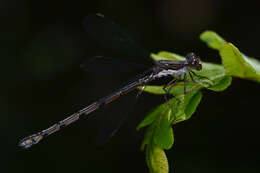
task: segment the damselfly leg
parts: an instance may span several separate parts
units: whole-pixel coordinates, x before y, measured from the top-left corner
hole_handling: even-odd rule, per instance
[[[170,104],[169,99],[170,101],[170,96],[180,103],[182,101],[173,94],[171,94],[171,92],[173,88],[176,84],[176,83],[180,81],[182,76],[182,71],[178,76],[178,77],[173,79],[163,87],[163,89],[165,92],[164,98],[165,100],[168,104],[168,106],[171,111],[171,112],[173,119],[173,123],[177,118],[174,113],[173,107],[174,106]],[[170,87],[168,90],[167,87],[168,87],[170,86]]]
[[[212,87],[212,81],[207,77],[199,75],[192,71],[189,71],[189,75],[193,83],[195,83],[208,84],[210,88],[211,85]],[[194,80],[193,76],[192,75],[192,74],[200,79],[205,79],[209,81],[211,82],[203,81],[198,81]]]

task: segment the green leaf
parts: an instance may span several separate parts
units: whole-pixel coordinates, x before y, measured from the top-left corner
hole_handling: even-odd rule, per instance
[[[143,151],[146,145],[149,145],[152,141],[153,136],[154,132],[155,123],[153,123],[149,126],[148,127],[146,130],[146,134],[145,132],[144,138],[141,145],[141,150]]]
[[[220,54],[222,58],[222,61],[224,68],[225,66],[226,72],[229,76],[230,75],[241,78],[243,78],[260,82],[260,63],[259,61],[250,59],[246,56],[241,53],[234,45],[230,43],[225,43],[220,49]]]
[[[251,57],[246,57],[250,60],[248,61],[251,61],[251,64],[258,74],[260,73],[260,61],[257,60]]]
[[[145,87],[144,91],[152,94],[164,95],[166,94],[164,90],[163,89],[164,86],[151,86],[149,85]],[[183,82],[180,82],[174,86],[170,92],[170,94],[173,94],[175,96],[183,95],[184,93],[184,89],[183,85],[184,86]],[[202,84],[193,84],[189,83],[186,85],[186,89],[188,93],[192,91],[197,90],[202,87]]]
[[[142,122],[137,126],[137,130],[139,130],[141,128],[151,124],[154,120],[160,116],[165,113],[167,113],[168,108],[166,107],[169,105],[165,104],[162,104],[155,109],[149,114],[148,114]]]
[[[187,95],[187,97],[185,99],[185,108],[184,110],[185,120],[190,118],[195,111],[202,98],[202,93],[200,92],[194,92],[194,93]]]
[[[213,31],[206,31],[204,32],[200,35],[200,39],[205,42],[206,42],[208,46],[214,49],[218,49],[219,50],[221,46],[225,43],[226,43],[226,41],[216,33]]]
[[[175,117],[173,117],[172,122],[172,124],[175,124],[186,120],[190,118],[195,111],[202,98],[202,93],[198,91],[194,91],[190,93],[185,95],[181,95],[177,97],[180,101],[177,101],[176,99],[175,104],[173,110],[175,110]]]
[[[156,110],[149,115],[155,115],[153,114],[157,113],[157,117],[151,122],[150,120],[151,116],[148,115],[145,119],[145,120],[140,123],[138,127],[140,128],[149,125],[145,123],[148,122],[151,124],[146,130],[146,132],[145,137],[142,143],[141,148],[143,150],[145,146],[146,145],[147,145],[153,141],[155,144],[164,149],[168,149],[172,147],[174,140],[173,131],[171,125],[171,120],[170,122],[171,116],[171,111],[169,107],[165,107],[169,105],[168,104],[164,104],[159,107],[162,107],[163,105],[164,109],[163,110],[159,108],[160,109],[155,109]],[[161,111],[159,112],[158,110],[159,110]]]
[[[192,90],[192,92],[185,94],[184,95],[182,90],[182,94],[178,95],[175,95],[175,98],[170,99],[169,101],[161,105],[154,109],[151,113],[147,115],[143,121],[138,125],[138,129],[139,129],[146,126],[150,124],[158,118],[167,114],[173,110],[174,112],[175,113],[170,113],[170,116],[174,115],[174,117],[170,117],[171,120],[175,121],[171,123],[177,124],[176,123],[189,119],[194,112],[195,112],[196,108],[201,100],[202,96],[201,92],[197,92],[200,90]]]
[[[226,70],[226,74],[229,75],[236,77],[242,78],[255,81],[260,82],[260,63],[258,60],[251,58],[248,57],[239,51],[239,49],[232,44],[227,42],[217,34],[215,32],[211,31],[205,31],[200,35],[200,39],[207,43],[208,46],[214,49],[218,50],[221,56],[223,65]]]
[[[167,173],[169,170],[167,159],[163,149],[170,149],[174,142],[174,138],[172,125],[190,118],[195,111],[202,98],[202,94],[200,91],[203,87],[213,91],[222,91],[230,85],[232,81],[232,76],[248,79],[260,82],[260,62],[252,58],[250,58],[241,53],[235,46],[230,43],[228,43],[216,33],[212,31],[206,31],[200,35],[201,40],[205,41],[208,45],[210,47],[218,50],[221,56],[223,65],[220,65],[211,63],[203,62],[203,67],[201,71],[192,70],[197,74],[208,78],[209,80],[205,79],[201,79],[195,76],[192,77],[198,82],[194,83],[189,76],[187,77],[186,94],[184,94],[184,82],[178,82],[169,93],[174,95],[175,97],[154,109],[138,126],[137,129],[148,126],[141,148],[143,151],[146,147],[146,161],[151,173]],[[177,54],[163,51],[156,54],[151,54],[151,57],[155,60],[184,60],[186,58]],[[155,94],[166,94],[162,86],[146,86],[144,91]]]
[[[225,76],[225,77],[217,79],[216,82],[217,83],[213,86],[207,89],[209,89],[215,91],[222,91],[226,89],[231,83],[232,81],[232,77],[228,76]]]
[[[146,161],[148,166],[151,173],[168,173],[169,171],[168,161],[165,153],[164,150],[157,146],[153,144],[154,145],[148,145],[150,146],[146,148]]]
[[[185,60],[185,57],[182,56],[174,53],[163,51],[162,51],[157,54],[152,54],[150,55],[152,59],[156,60],[154,61],[163,60]]]
[[[159,115],[153,120],[151,125],[147,128],[146,133],[141,147],[142,151],[146,145],[146,161],[151,173],[168,173],[169,169],[167,158],[163,150],[164,149],[170,149],[174,142],[173,130],[170,124],[179,122],[187,119],[191,117],[199,103],[202,97],[202,93],[197,91],[189,94],[177,96],[180,102],[175,99],[176,98],[171,99],[166,103],[159,106],[161,112],[155,109],[151,114],[155,113],[156,111]],[[173,110],[176,110],[176,119],[172,123],[171,120],[172,116],[173,116],[169,105],[173,105]]]
[[[154,123],[156,124],[154,130],[153,142],[158,146],[163,149],[170,149],[172,146],[174,142],[173,129],[172,129],[170,120],[171,116],[171,112],[168,108],[168,113],[166,114],[161,115],[157,121]]]

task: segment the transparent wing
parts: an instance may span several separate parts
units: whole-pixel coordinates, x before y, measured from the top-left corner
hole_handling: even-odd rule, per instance
[[[99,127],[98,134],[96,140],[97,146],[101,147],[103,146],[110,141],[113,136],[115,136],[122,126],[124,126],[129,119],[130,121],[130,115],[133,116],[132,113],[138,100],[136,97],[137,93],[138,92],[133,92],[120,99],[120,103],[109,105],[111,107],[107,108],[109,107],[106,108],[111,110],[108,110],[110,111],[104,110],[106,112],[102,117],[102,121],[99,121]],[[117,107],[120,106],[120,109]]]
[[[86,31],[90,38],[104,48],[108,50],[123,56],[124,57],[135,58],[139,58],[146,59],[146,62],[144,62],[147,66],[136,63],[130,62],[120,59],[104,56],[98,56],[92,57],[86,60],[81,66],[84,70],[92,72],[103,75],[111,74],[121,72],[143,72],[150,68],[154,63],[150,56],[150,52],[139,45],[118,25],[110,19],[101,14],[93,14],[85,17],[83,24]],[[120,99],[120,109],[118,109],[119,104],[113,103],[105,108],[111,110],[104,110],[105,112],[100,125],[100,132],[97,138],[97,143],[102,146],[110,140],[116,133],[120,128],[128,119],[130,113],[132,109],[136,102],[136,93],[132,92]],[[126,107],[122,110],[121,106]],[[124,102],[124,105],[121,103]]]
[[[122,28],[107,17],[101,14],[93,14],[85,17],[83,24],[86,31],[90,37],[103,47],[115,52],[119,53],[124,56],[133,57],[143,57],[147,58],[150,63],[154,63],[153,62],[151,58],[149,58],[150,54],[150,52],[137,44]]]
[[[81,68],[88,72],[92,72],[99,75],[110,75],[118,73],[132,73],[130,72],[140,73],[148,69],[150,67],[143,64],[139,64],[134,62],[131,62],[120,59],[104,56],[96,56],[83,60],[85,61],[81,64]]]

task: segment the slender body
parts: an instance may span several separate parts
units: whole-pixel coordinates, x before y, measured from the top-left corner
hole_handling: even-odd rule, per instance
[[[113,101],[121,96],[126,94],[135,89],[139,86],[145,86],[149,82],[158,78],[170,75],[175,75],[178,77],[173,80],[177,81],[181,79],[183,75],[186,81],[187,72],[191,76],[190,72],[195,73],[191,71],[192,69],[201,70],[202,66],[200,59],[196,57],[195,53],[188,53],[185,61],[179,61],[163,60],[157,61],[155,65],[149,70],[139,76],[137,80],[131,82],[125,86],[106,96],[93,103],[77,112],[62,120],[46,129],[27,137],[23,139],[19,142],[19,146],[25,148],[29,148],[35,144],[39,142],[44,138],[58,131],[62,128],[65,127],[81,118],[82,117],[87,115],[91,113],[101,107]]]

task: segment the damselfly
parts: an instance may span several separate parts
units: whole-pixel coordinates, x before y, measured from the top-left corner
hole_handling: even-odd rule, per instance
[[[193,53],[188,53],[186,56],[186,60],[180,61],[167,60],[163,60],[155,61],[153,67],[152,67],[140,75],[134,80],[130,82],[123,87],[89,105],[75,113],[44,130],[23,139],[19,142],[19,146],[25,148],[29,148],[35,144],[39,143],[42,139],[54,133],[83,117],[89,114],[103,106],[126,94],[140,86],[146,86],[150,81],[167,76],[175,76],[175,78],[167,84],[166,84],[164,89],[167,95],[169,92],[169,88],[167,91],[166,86],[171,86],[170,88],[179,81],[183,79],[184,83],[184,93],[186,93],[186,83],[187,75],[189,75],[192,81],[196,83],[192,75],[203,77],[198,75],[192,71],[193,69],[198,70],[202,70],[202,63],[200,59]],[[115,31],[107,37],[105,39],[112,44],[115,42],[121,42],[121,50],[125,48],[134,49],[145,52],[146,51],[139,48],[127,34],[120,30],[120,27],[102,15],[98,14],[87,16],[84,22],[87,29],[89,24],[94,25],[101,30],[95,33],[101,37],[106,35],[107,30],[114,29]],[[115,38],[115,34],[118,34],[119,36]],[[113,49],[114,45],[111,45]]]

